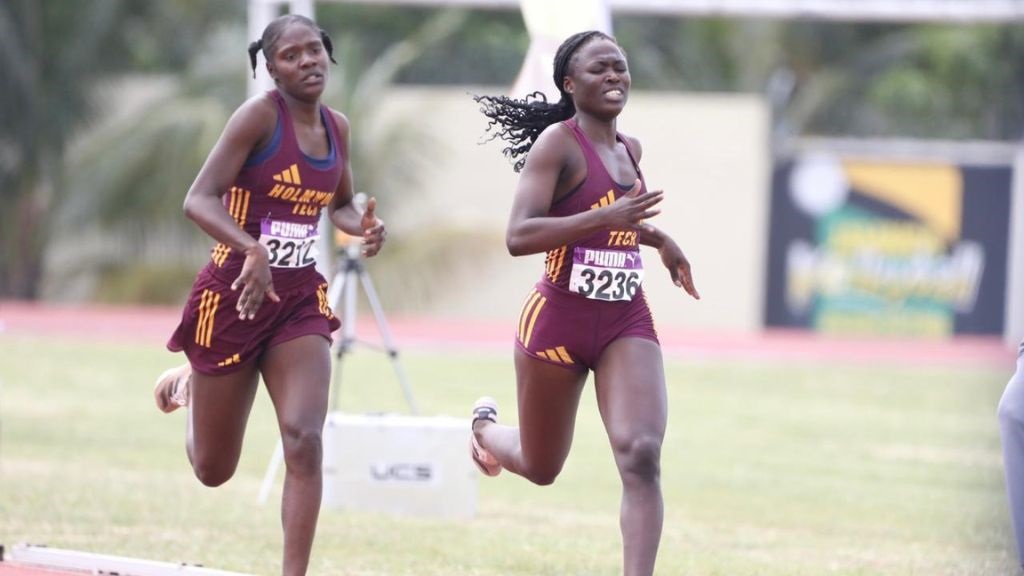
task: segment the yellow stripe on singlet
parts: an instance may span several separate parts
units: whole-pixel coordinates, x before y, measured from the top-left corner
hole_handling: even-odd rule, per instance
[[[250,197],[250,191],[236,187],[232,187],[230,191],[229,212],[231,215],[240,226],[244,226],[247,216]]]
[[[546,263],[547,264],[546,271],[547,276],[552,282],[556,282],[561,270],[561,268],[565,260],[565,255],[567,251],[567,246],[562,247],[548,252]]]
[[[250,205],[250,200],[251,194],[249,190],[240,189],[242,197],[241,200],[241,209],[238,215],[238,220],[239,225],[244,227],[247,217],[248,209]]]

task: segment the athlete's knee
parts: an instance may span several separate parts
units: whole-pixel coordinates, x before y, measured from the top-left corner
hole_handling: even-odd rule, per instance
[[[541,486],[547,486],[553,484],[562,470],[562,465],[556,466],[537,466],[523,470],[522,475],[534,484]]]
[[[204,485],[208,487],[217,487],[227,482],[233,475],[237,467],[237,462],[231,462],[221,459],[206,458],[204,459],[195,459],[192,463],[193,471],[197,479]]]
[[[286,465],[291,472],[303,474],[319,474],[321,470],[323,449],[322,438],[322,431],[321,427],[303,426],[288,426],[283,430],[282,439]]]
[[[622,441],[613,447],[621,474],[625,477],[627,476],[644,481],[657,481],[660,477],[660,460],[662,441],[660,437],[653,434],[644,434]]]

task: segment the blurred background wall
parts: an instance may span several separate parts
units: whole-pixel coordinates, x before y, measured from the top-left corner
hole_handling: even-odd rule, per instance
[[[667,14],[615,9],[611,27],[629,57],[634,90],[619,127],[645,143],[643,166],[651,186],[668,192],[658,224],[673,234],[689,256],[704,300],[693,303],[671,286],[649,253],[647,286],[661,325],[685,330],[754,332],[778,326],[837,334],[942,338],[958,335],[1024,337],[1024,213],[1019,161],[1024,122],[1024,33],[1009,14],[1021,4],[949,2],[948,12],[895,11],[887,20],[854,15],[831,19],[753,10]],[[245,99],[249,75],[247,2],[10,0],[0,6],[6,48],[0,58],[0,202],[0,297],[68,302],[179,304],[212,243],[180,214],[183,196],[231,112]],[[516,179],[497,142],[484,143],[486,123],[470,96],[509,92],[531,43],[515,4],[490,10],[348,2],[306,2],[335,41],[339,64],[334,68],[324,102],[346,113],[353,124],[352,154],[358,188],[377,197],[393,232],[387,250],[369,266],[387,309],[393,313],[511,319],[541,268],[539,258],[509,258],[503,248],[504,225]],[[807,174],[824,176],[825,185],[800,188]]]

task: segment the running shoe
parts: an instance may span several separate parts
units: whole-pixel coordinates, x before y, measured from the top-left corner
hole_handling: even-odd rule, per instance
[[[487,420],[493,423],[497,423],[497,405],[495,399],[488,397],[482,397],[475,402],[472,412],[473,416],[471,423],[470,448],[470,454],[478,469],[486,476],[496,476],[501,472],[502,466],[491,454],[480,445],[473,430],[476,422],[480,420]]]
[[[189,392],[192,376],[191,364],[186,364],[166,370],[159,377],[154,388],[154,395],[157,407],[163,412],[170,413],[181,407],[189,406]]]

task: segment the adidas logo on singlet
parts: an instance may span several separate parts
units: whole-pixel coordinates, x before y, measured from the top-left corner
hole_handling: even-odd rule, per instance
[[[591,209],[596,209],[605,207],[609,205],[615,201],[615,195],[613,190],[609,190],[605,196],[601,198],[598,202],[591,205]]]
[[[301,181],[298,169],[297,164],[292,164],[289,168],[278,174],[273,175],[272,180],[289,184],[301,185]]]

